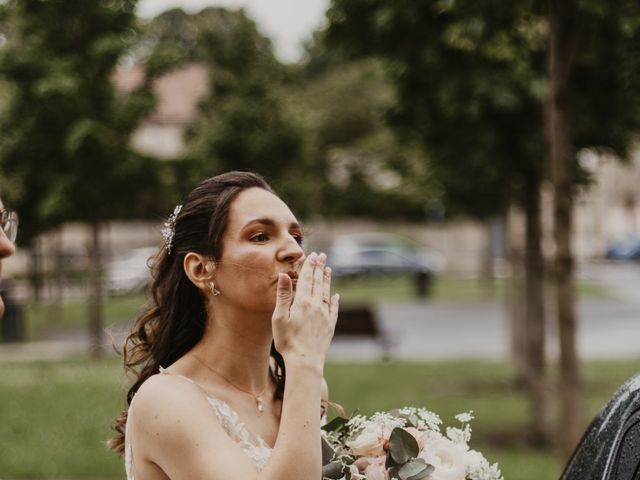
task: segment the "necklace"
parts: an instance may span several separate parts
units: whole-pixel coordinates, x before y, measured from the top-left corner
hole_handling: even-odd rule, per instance
[[[203,366],[207,369],[221,378],[236,389],[253,397],[256,403],[256,407],[259,413],[261,413],[264,411],[263,402],[262,396],[266,390],[267,386],[264,387],[257,395],[236,385],[236,384],[232,382],[226,377],[212,368],[203,361],[196,355],[192,353],[193,357]]]

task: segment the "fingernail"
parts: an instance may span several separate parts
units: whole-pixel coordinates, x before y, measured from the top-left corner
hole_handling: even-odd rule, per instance
[[[315,264],[318,256],[316,252],[312,252],[309,256],[309,261],[313,264]]]
[[[280,273],[278,277],[278,284],[280,287],[284,287],[288,286],[288,275],[281,273]]]
[[[318,261],[319,263],[324,264],[326,260],[327,257],[325,253],[320,253],[320,255],[318,257]]]
[[[330,267],[325,267],[325,269],[324,273],[327,277],[331,276],[331,273],[332,271]]]

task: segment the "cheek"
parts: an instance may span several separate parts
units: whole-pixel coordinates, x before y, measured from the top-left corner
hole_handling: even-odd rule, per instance
[[[240,281],[263,286],[265,281],[271,281],[274,277],[273,264],[270,257],[266,255],[250,251],[238,252],[234,255],[226,260],[227,266],[224,273],[227,281],[235,282]]]

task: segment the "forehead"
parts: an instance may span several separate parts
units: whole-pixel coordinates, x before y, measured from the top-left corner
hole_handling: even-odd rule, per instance
[[[241,229],[246,223],[257,218],[269,218],[278,223],[288,223],[297,222],[296,218],[288,207],[282,200],[272,193],[260,188],[254,187],[241,191],[231,204],[229,215],[229,229]]]

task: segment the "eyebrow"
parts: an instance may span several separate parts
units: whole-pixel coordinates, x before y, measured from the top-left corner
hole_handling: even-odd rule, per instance
[[[267,217],[260,217],[262,218],[257,218],[250,221],[242,227],[242,231],[243,230],[252,225],[256,224],[260,224],[270,226],[275,226],[276,222],[272,219]],[[301,225],[296,222],[292,222],[288,225],[290,229],[301,229]]]

